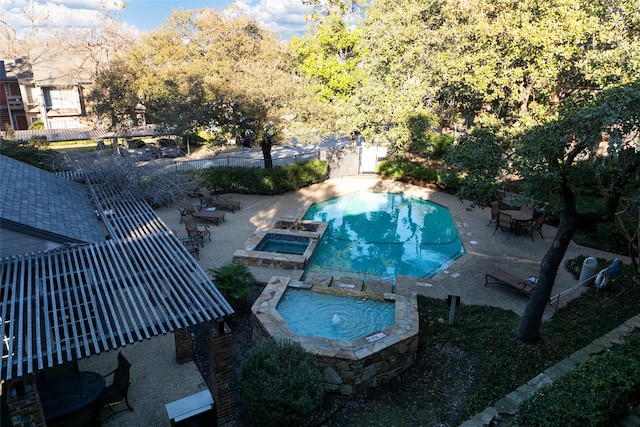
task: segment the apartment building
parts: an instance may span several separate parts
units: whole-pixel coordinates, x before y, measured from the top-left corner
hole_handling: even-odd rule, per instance
[[[45,129],[73,129],[89,127],[90,123],[87,116],[84,93],[91,83],[94,69],[96,65],[95,61],[49,47],[42,47],[29,50],[28,55],[20,58],[0,60],[0,120],[1,130],[6,130],[9,125],[15,130],[26,130],[33,122],[42,122]]]

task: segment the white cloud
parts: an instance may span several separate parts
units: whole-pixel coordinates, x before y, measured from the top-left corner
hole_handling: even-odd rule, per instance
[[[122,7],[124,0],[0,0],[0,21],[4,21],[15,31],[19,38],[26,38],[32,29],[39,37],[45,37],[49,30],[81,28],[95,28],[104,18],[104,10],[108,11],[115,15]],[[303,35],[309,26],[305,21],[305,14],[313,11],[310,7],[302,4],[302,0],[255,0],[237,1],[229,0],[227,4],[235,6],[260,23],[271,30],[281,34],[283,39],[288,39],[293,34]],[[189,0],[177,0],[163,4],[178,8],[182,6],[189,8]],[[121,22],[126,27],[130,27],[127,23]],[[222,1],[218,4],[227,2]]]
[[[65,28],[85,28],[94,27],[102,19],[104,10],[112,12],[118,10],[122,4],[120,0],[64,0],[48,1],[26,0],[0,0],[0,18],[15,30],[19,38],[26,37],[31,29],[39,34],[51,30]]]
[[[237,1],[233,4],[244,11],[250,16],[255,19],[261,24],[275,32],[281,33],[284,39],[288,38],[293,34],[303,35],[307,30],[308,26],[304,16],[312,11],[312,7],[303,5],[301,0],[261,0],[254,5],[250,2]]]

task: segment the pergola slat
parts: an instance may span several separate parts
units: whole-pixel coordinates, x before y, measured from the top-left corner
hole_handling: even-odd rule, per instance
[[[86,286],[81,288],[82,295],[86,305],[86,315],[85,319],[87,322],[90,335],[85,341],[86,351],[83,355],[88,355],[101,352],[99,344],[103,335],[100,328],[97,332],[96,327],[101,325],[97,323],[95,311],[97,310],[91,290],[96,286],[97,281],[94,272],[89,268],[88,257],[77,251],[76,256],[81,269],[84,273],[86,282]],[[92,314],[92,308],[95,313]]]

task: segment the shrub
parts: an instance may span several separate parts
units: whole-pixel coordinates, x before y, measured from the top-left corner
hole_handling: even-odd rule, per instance
[[[248,296],[249,290],[253,284],[257,281],[247,266],[230,262],[215,269],[208,269],[216,286],[225,296],[237,299],[244,302]]]
[[[28,128],[30,130],[44,130],[45,128],[44,123],[41,121],[36,121],[30,124]]]
[[[445,155],[454,142],[454,138],[452,136],[433,133],[427,133],[424,137],[418,138],[412,142],[409,151],[413,153],[422,155],[426,157],[441,158]]]
[[[22,141],[15,141],[0,139],[0,152],[5,156],[10,157],[30,165],[49,171],[55,170],[53,165],[60,163],[62,160],[62,154],[54,150],[45,147],[39,147],[34,144],[29,144]]]
[[[206,187],[215,191],[270,195],[281,194],[320,182],[325,178],[327,171],[327,162],[318,160],[266,169],[259,168],[251,169],[239,167],[215,167],[204,170],[192,171],[192,177]]]
[[[29,141],[29,144],[40,150],[49,148],[49,141],[48,141],[46,136],[32,136]]]
[[[254,426],[283,426],[296,424],[318,407],[323,397],[323,389],[320,381],[321,377],[312,355],[306,353],[300,344],[294,342],[284,341],[268,340],[261,345],[250,350],[247,354],[241,366],[240,383],[241,401],[247,417]]]
[[[414,164],[403,159],[396,159],[392,160],[386,160],[379,163],[377,167],[377,173],[391,178],[405,182],[422,181],[420,182],[436,184],[440,181],[439,173],[435,170],[416,164]]]
[[[629,409],[640,401],[640,361],[637,357],[640,346],[640,337],[636,336],[624,344],[600,356],[594,356],[572,370],[552,384],[544,387],[520,405],[516,421],[517,425],[526,426],[574,426],[578,427],[589,426],[606,426],[615,424],[615,420],[627,414]]]

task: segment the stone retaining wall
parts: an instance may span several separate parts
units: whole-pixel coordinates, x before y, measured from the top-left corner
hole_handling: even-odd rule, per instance
[[[288,277],[273,277],[252,308],[252,344],[257,345],[269,338],[293,340],[300,343],[306,351],[314,356],[322,374],[323,386],[325,391],[351,395],[380,384],[408,369],[415,361],[417,356],[419,324],[416,295],[406,296],[394,294],[376,295],[371,298],[395,299],[396,315],[396,323],[375,334],[352,341],[329,340],[325,338],[296,336],[278,312],[277,305],[290,282]],[[368,293],[342,290],[336,290],[343,294],[350,292],[352,297],[356,294],[362,297]],[[304,287],[304,283],[291,286]]]

